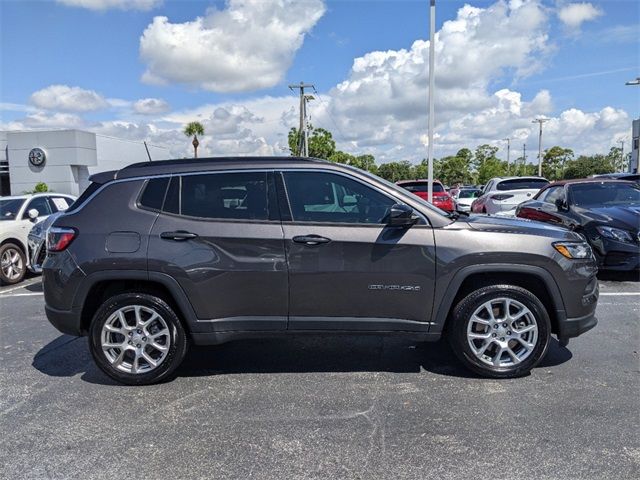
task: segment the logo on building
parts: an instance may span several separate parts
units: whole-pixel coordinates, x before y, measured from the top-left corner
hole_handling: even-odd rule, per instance
[[[45,165],[46,159],[46,154],[44,150],[38,147],[31,149],[28,156],[29,162],[32,166],[37,167],[41,167]]]

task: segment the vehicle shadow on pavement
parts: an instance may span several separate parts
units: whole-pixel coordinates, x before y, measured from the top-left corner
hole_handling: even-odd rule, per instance
[[[282,373],[302,373],[321,372],[334,373],[357,372],[381,372],[418,373],[424,370],[438,375],[467,378],[481,378],[464,368],[444,341],[429,343],[416,343],[403,338],[370,336],[360,337],[342,336],[303,337],[245,340],[207,347],[192,347],[177,373],[177,377],[193,377],[231,374]],[[87,339],[63,335],[43,347],[35,356],[32,363],[33,367],[46,375],[56,377],[70,377],[80,374],[83,381],[105,385],[118,385],[96,367],[89,351]],[[572,358],[572,353],[553,338],[548,353],[539,366],[544,368],[561,364]]]

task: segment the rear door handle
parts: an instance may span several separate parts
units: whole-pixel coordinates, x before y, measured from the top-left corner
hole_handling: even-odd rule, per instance
[[[175,231],[171,232],[164,232],[159,235],[163,239],[178,241],[183,241],[195,238],[199,236],[195,233],[184,231]]]
[[[291,239],[296,243],[301,243],[307,245],[316,245],[321,244],[328,243],[332,240],[318,235],[309,235],[295,236]]]

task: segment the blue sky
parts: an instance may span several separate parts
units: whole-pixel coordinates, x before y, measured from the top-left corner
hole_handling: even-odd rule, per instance
[[[353,130],[352,124],[373,121],[363,102],[377,103],[378,94],[369,99],[357,90],[370,80],[353,71],[354,59],[363,59],[369,69],[371,52],[413,52],[413,43],[428,36],[428,1],[326,1],[297,2],[301,15],[315,11],[318,19],[298,28],[303,38],[298,49],[272,52],[258,47],[257,60],[265,56],[276,64],[259,71],[232,71],[213,88],[204,86],[217,71],[200,72],[195,80],[185,82],[181,73],[165,66],[152,72],[162,83],[142,78],[152,62],[170,62],[162,57],[167,25],[158,25],[145,57],[141,52],[141,36],[159,15],[180,28],[197,18],[228,11],[228,2],[141,0],[141,9],[119,9],[121,0],[85,0],[85,6],[73,6],[84,0],[43,1],[2,1],[1,6],[1,95],[3,128],[40,128],[74,126],[118,135],[117,123],[130,125],[123,134],[167,143],[178,155],[181,151],[177,134],[182,118],[191,112],[206,121],[220,107],[235,119],[232,126],[211,119],[211,148],[213,152],[278,153],[286,126],[277,122],[296,102],[286,85],[302,80],[315,83],[323,100],[316,109],[314,122],[333,130],[342,148],[375,153],[379,159],[417,159],[423,144],[420,132],[426,114],[402,110],[403,101],[414,94],[416,104],[426,100],[426,89],[419,90],[425,75],[391,67],[389,83],[397,74],[403,93],[393,94],[385,108],[376,109],[371,132]],[[513,0],[509,2],[469,1],[471,7],[489,12],[506,8],[505,19],[513,18],[520,4],[534,3],[539,19],[522,38],[516,38],[522,23],[506,27],[501,38],[491,39],[488,14],[475,26],[474,36],[490,38],[487,42],[471,41],[464,49],[471,58],[493,58],[492,42],[501,43],[506,52],[514,34],[514,50],[523,49],[522,54],[499,66],[476,63],[478,85],[472,72],[460,73],[466,80],[459,85],[478,101],[468,99],[444,109],[439,126],[442,133],[442,154],[465,145],[508,136],[528,141],[523,111],[558,118],[557,140],[564,137],[563,112],[600,115],[595,124],[612,111],[616,112],[615,125],[595,142],[587,140],[589,130],[570,141],[574,150],[606,150],[626,135],[623,127],[640,114],[640,87],[626,87],[624,82],[640,75],[640,2],[615,0],[586,2]],[[98,109],[34,101],[31,94],[58,85],[91,91],[108,102]],[[270,42],[268,26],[259,38],[251,39],[252,31],[226,31],[231,45],[240,40],[248,43],[225,62],[241,57],[254,45]],[[465,2],[438,1],[437,29],[458,18]],[[130,108],[131,102],[152,98],[169,104],[162,112],[141,116]],[[495,136],[485,132],[464,135],[464,122],[473,122],[474,117],[495,122]],[[238,79],[268,77],[270,73],[279,78],[264,85],[248,85],[234,92]],[[456,52],[449,67],[452,75],[468,66],[467,58]],[[221,56],[208,57],[206,50],[194,62],[215,65]],[[378,83],[387,74],[376,67],[370,72]],[[351,90],[351,96],[336,87],[345,81]],[[217,140],[216,127],[231,137]],[[265,106],[267,98],[278,99],[279,105]],[[408,134],[412,135],[408,145],[399,144]],[[514,92],[519,95],[521,104],[513,105]],[[240,7],[248,11],[255,7],[250,2]],[[270,15],[262,0],[263,16]],[[509,97],[509,106],[497,99]],[[442,84],[445,97],[450,86]],[[503,89],[511,93],[495,97]]]

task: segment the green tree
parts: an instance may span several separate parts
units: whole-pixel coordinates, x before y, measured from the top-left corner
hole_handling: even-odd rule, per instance
[[[316,128],[310,125],[308,135],[308,153],[309,157],[325,159],[329,160],[336,150],[336,144],[330,131],[322,128]],[[291,155],[298,155],[300,136],[298,130],[295,128],[291,128],[288,135],[288,142]]]
[[[623,156],[622,148],[618,147],[612,147],[606,157],[612,166],[614,172],[622,172],[627,170],[628,164],[626,160]]]
[[[388,181],[395,182],[402,180],[411,179],[413,178],[413,165],[408,161],[402,161],[398,162],[392,162],[379,165],[377,174]]]
[[[494,157],[485,159],[478,169],[478,181],[480,184],[484,184],[492,178],[506,175],[506,162],[503,162],[498,159]]]
[[[193,137],[192,144],[194,148],[194,158],[197,158],[197,151],[199,144],[198,138],[197,137],[198,135],[203,136],[205,133],[203,125],[199,122],[195,121],[187,124],[184,129],[183,133],[188,137]]]
[[[484,144],[477,147],[475,153],[473,160],[473,167],[479,172],[483,164],[488,160],[492,159],[496,159],[496,154],[498,150],[498,147],[493,146],[486,144]]]
[[[551,148],[546,150],[543,157],[542,172],[544,177],[550,180],[557,180],[563,178],[565,166],[567,162],[573,159],[574,154],[573,150],[567,148],[563,148],[559,146],[554,146]]]
[[[353,155],[337,150],[327,159],[330,161],[335,163],[339,163],[349,165],[353,162],[355,158]]]
[[[349,165],[376,174],[378,170],[378,167],[375,162],[375,157],[370,154],[364,154],[357,156],[351,156],[351,159],[349,161]]]
[[[586,156],[582,155],[575,160],[568,161],[564,172],[564,179],[584,178],[595,174],[612,173],[615,167],[611,159],[607,156],[599,154],[591,156]]]

